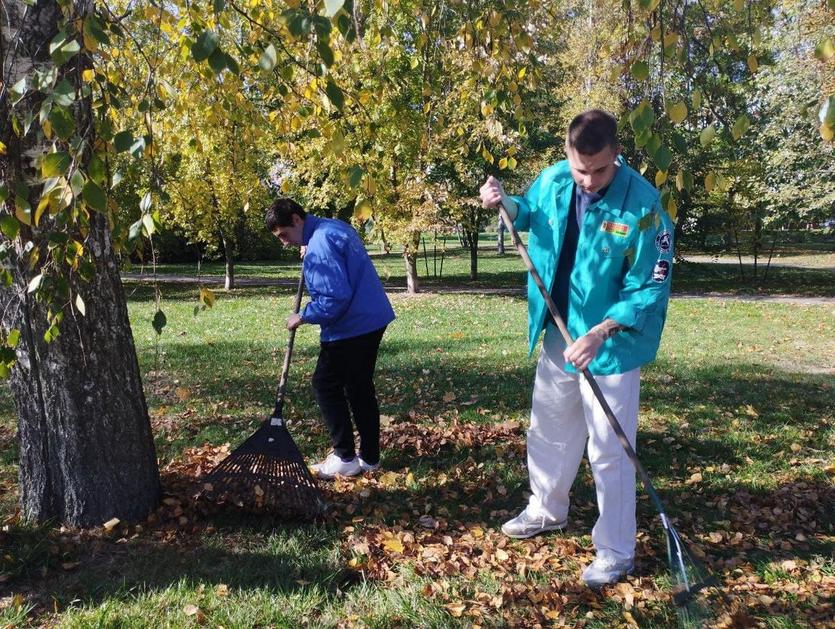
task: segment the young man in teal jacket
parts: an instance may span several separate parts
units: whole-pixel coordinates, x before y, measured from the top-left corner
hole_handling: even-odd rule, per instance
[[[633,570],[636,532],[635,504],[636,500],[635,471],[587,383],[578,373],[587,367],[595,377],[634,448],[636,439],[641,366],[655,358],[667,310],[673,251],[673,224],[661,206],[657,190],[620,158],[616,120],[605,111],[591,110],[577,116],[569,126],[566,144],[567,159],[544,170],[523,196],[507,196],[498,180],[490,176],[480,190],[483,207],[494,208],[502,202],[519,231],[529,231],[528,251],[575,342],[567,348],[534,282],[528,279],[528,327],[531,354],[544,328],[545,334],[536,372],[527,445],[531,497],[525,509],[501,528],[509,537],[522,538],[566,527],[570,493],[586,443],[596,488],[599,517],[591,534],[597,557],[583,572],[583,580],[593,588],[617,581]]]
[[[267,229],[286,245],[304,245],[303,273],[310,300],[299,313],[290,315],[285,326],[290,331],[303,324],[320,325],[320,351],[313,377],[313,387],[334,451],[323,461],[310,467],[321,478],[355,475],[378,468],[380,457],[379,434],[379,410],[373,378],[380,343],[386,327],[396,317],[374,267],[359,236],[351,226],[341,221],[317,217],[307,213],[291,199],[277,199],[267,211],[265,219]],[[352,415],[360,440],[359,457],[356,452],[351,420]]]

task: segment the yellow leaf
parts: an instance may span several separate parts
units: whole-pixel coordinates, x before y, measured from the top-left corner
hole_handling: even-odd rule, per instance
[[[353,217],[360,221],[366,221],[371,217],[373,213],[373,209],[371,203],[367,199],[363,199],[355,205]]]
[[[686,105],[682,100],[670,106],[667,111],[668,115],[673,123],[677,124],[683,121],[688,116],[688,110]]]
[[[396,538],[391,538],[384,541],[383,545],[386,550],[390,552],[402,553],[404,549],[402,542]]]
[[[747,64],[749,68],[752,73],[756,72],[758,68],[758,61],[756,56],[752,54],[748,56],[747,60]]]
[[[465,605],[461,603],[450,603],[445,605],[445,607],[452,617],[461,617],[466,609]]]
[[[490,152],[485,148],[482,151],[482,156],[484,160],[491,164],[495,163],[494,162],[494,158]]]
[[[709,194],[714,189],[716,182],[716,177],[714,173],[710,172],[705,176],[704,185],[705,189]]]
[[[835,127],[831,127],[824,123],[820,127],[820,134],[822,138],[826,141],[832,141],[835,136]]]
[[[90,82],[94,79],[95,75],[95,71],[92,69],[87,69],[82,72],[82,80],[85,82]]]
[[[507,166],[509,170],[513,170],[515,169],[517,165],[517,161],[515,158],[511,157],[508,160]]]
[[[7,150],[7,149],[6,145],[2,142],[0,142],[0,155],[2,155],[6,154]]]
[[[503,169],[507,168],[508,160],[507,158],[501,158],[498,165],[500,170],[505,170]]]
[[[517,74],[518,79],[521,80],[525,77],[526,73],[526,68],[524,67],[520,69]]]
[[[675,199],[671,197],[669,197],[667,204],[666,210],[671,220],[675,222],[677,218],[677,203]]]
[[[481,106],[481,112],[484,118],[488,117],[493,113],[494,109],[491,104],[484,102]]]
[[[656,187],[660,187],[667,179],[667,172],[663,171],[657,171],[655,177],[655,183]]]
[[[205,288],[200,289],[199,301],[204,304],[210,308],[214,306],[215,300],[215,296],[214,292],[210,290]]]
[[[744,10],[745,6],[745,0],[734,0],[734,7],[736,11],[740,12]]]

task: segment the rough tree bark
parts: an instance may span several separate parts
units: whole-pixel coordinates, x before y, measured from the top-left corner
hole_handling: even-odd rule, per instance
[[[0,291],[3,333],[17,328],[21,333],[10,384],[19,417],[21,507],[25,518],[37,521],[53,520],[80,527],[99,525],[113,517],[129,521],[143,519],[157,504],[160,493],[157,460],[123,291],[106,217],[94,212],[83,244],[92,254],[97,274],[87,283],[68,271],[64,276],[72,295],[80,294],[86,305],[84,316],[69,304],[63,305],[64,319],[58,338],[45,343],[46,307],[26,292],[29,279],[41,271],[30,268],[22,243],[28,240],[43,249],[51,221],[45,213],[38,229],[24,226],[14,242],[2,239],[9,249],[14,283]],[[0,16],[0,49],[4,86],[15,82],[32,67],[49,65],[49,42],[56,35],[60,9],[56,2],[40,0],[31,7],[20,0],[6,1]],[[0,101],[0,139],[8,148],[0,158],[0,180],[7,185],[33,177],[30,155],[41,151],[34,130],[20,138],[11,131],[8,93],[5,89]],[[92,111],[89,99],[81,99],[72,106],[78,130],[91,130]],[[61,68],[61,74],[77,85],[81,55]],[[82,17],[93,8],[92,0],[74,2],[76,14]],[[37,112],[44,95],[32,94],[30,106]],[[36,206],[40,185],[32,186],[29,202]],[[8,200],[0,209],[4,213],[15,211]],[[92,145],[90,131],[85,139]]]

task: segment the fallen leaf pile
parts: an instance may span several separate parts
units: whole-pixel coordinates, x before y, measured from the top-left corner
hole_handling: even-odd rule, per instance
[[[670,607],[670,592],[658,578],[666,572],[666,552],[658,518],[644,497],[639,502],[639,527],[636,575],[597,594],[579,582],[580,570],[594,558],[588,536],[597,514],[589,500],[577,500],[567,531],[525,540],[510,540],[498,528],[524,504],[523,487],[505,485],[494,464],[514,467],[524,479],[524,432],[522,426],[510,423],[485,425],[457,420],[427,424],[387,422],[381,434],[385,461],[380,472],[319,484],[331,508],[323,520],[342,531],[344,563],[358,578],[397,585],[414,579],[414,574],[427,579],[421,594],[441,604],[449,614],[472,625],[545,626],[576,625],[577,614],[590,619],[613,600],[623,607],[623,626],[635,626],[642,613]],[[835,617],[835,575],[825,549],[833,544],[832,507],[835,497],[831,484],[820,480],[788,481],[774,491],[755,494],[745,489],[705,496],[701,477],[682,478],[667,508],[690,551],[714,572],[729,603],[708,592],[717,611],[712,627],[752,627],[775,612],[790,615],[800,607],[805,621],[820,627]],[[202,533],[216,531],[212,520],[222,507],[201,498],[201,478],[230,452],[229,444],[191,448],[161,470],[164,496],[158,509],[143,523],[130,525],[111,520],[95,531],[66,534],[66,539],[95,536],[108,543],[125,543],[135,538],[162,543],[199,544]],[[79,562],[69,557],[65,570],[75,569]]]

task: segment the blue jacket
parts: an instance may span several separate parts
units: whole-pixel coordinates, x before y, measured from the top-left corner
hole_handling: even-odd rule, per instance
[[[320,340],[326,342],[359,336],[382,328],[394,320],[395,315],[374,267],[359,236],[351,226],[340,220],[321,218],[308,214],[305,218],[303,232],[303,244],[307,247],[303,262],[304,279],[311,300],[300,313],[304,322],[321,325]]]
[[[611,318],[627,328],[604,342],[588,369],[595,375],[605,375],[623,373],[653,360],[657,352],[667,311],[673,255],[673,223],[661,206],[657,190],[619,157],[619,167],[603,198],[588,207],[581,225],[576,256],[570,282],[567,327],[573,338],[578,338],[605,319]],[[575,184],[567,161],[562,161],[542,171],[524,196],[513,196],[519,208],[514,223],[518,231],[529,231],[529,253],[547,288],[552,289]],[[529,349],[532,354],[546,321],[547,306],[537,287],[528,277],[528,303]]]

